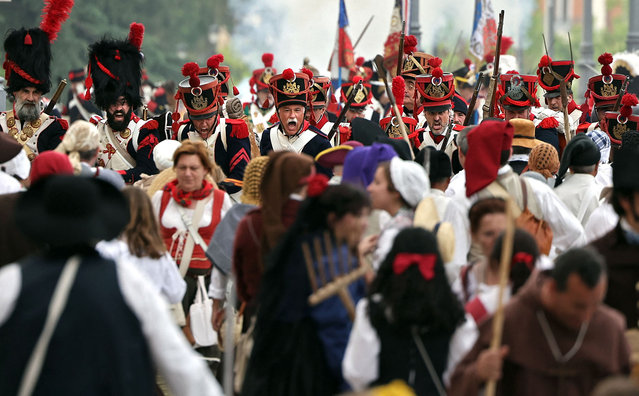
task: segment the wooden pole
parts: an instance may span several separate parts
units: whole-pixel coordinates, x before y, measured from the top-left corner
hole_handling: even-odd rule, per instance
[[[504,318],[504,307],[503,294],[508,282],[508,278],[512,255],[515,229],[515,222],[513,210],[514,200],[509,197],[506,202],[506,206],[507,224],[504,236],[502,241],[502,245],[499,276],[499,285],[498,304],[497,309],[493,317],[492,330],[493,331],[491,340],[490,349],[494,350],[498,350],[501,344],[503,332]],[[497,380],[492,380],[486,383],[485,396],[495,396]]]

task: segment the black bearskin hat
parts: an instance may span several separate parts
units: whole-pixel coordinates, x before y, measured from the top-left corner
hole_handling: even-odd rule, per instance
[[[7,82],[7,91],[12,93],[26,87],[34,87],[44,94],[48,92],[51,86],[50,77],[50,72],[51,50],[48,35],[42,30],[38,28],[27,29],[23,28],[9,33],[4,43],[4,48],[6,55],[6,59],[4,63],[5,75]]]
[[[105,38],[89,46],[89,75],[85,83],[87,90],[86,99],[90,99],[90,88],[94,87],[95,104],[105,110],[111,105],[116,103],[117,99],[121,96],[125,97],[134,111],[142,105],[142,98],[140,94],[142,71],[143,56],[140,51],[144,26],[133,22],[129,36],[126,40],[116,40]]]

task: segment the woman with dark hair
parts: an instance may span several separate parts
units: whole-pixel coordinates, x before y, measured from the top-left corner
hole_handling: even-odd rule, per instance
[[[437,394],[445,388],[443,384],[447,368],[452,368],[464,356],[457,353],[458,348],[466,349],[472,347],[475,337],[464,336],[469,325],[474,328],[472,321],[466,321],[464,310],[449,286],[441,257],[438,251],[436,237],[430,232],[421,228],[407,228],[399,232],[391,250],[382,263],[366,299],[362,299],[358,304],[356,318],[343,362],[344,376],[355,390],[360,390],[370,385],[380,385],[399,379],[404,381],[420,395]]]
[[[254,344],[242,390],[242,395],[332,395],[346,388],[341,371],[341,362],[351,326],[347,308],[336,294],[313,307],[308,301],[316,286],[323,287],[335,279],[358,268],[356,249],[367,225],[370,203],[364,191],[348,185],[328,185],[328,177],[317,175],[310,178],[307,191],[308,197],[302,204],[296,220],[266,260],[260,293],[257,300],[260,304],[254,334]],[[364,293],[364,281],[360,278],[348,285],[344,299],[356,302]]]
[[[516,229],[514,235],[512,256],[509,273],[509,282],[504,292],[504,303],[520,289],[530,276],[540,256],[539,248],[534,238],[527,231],[520,229]],[[465,304],[465,309],[475,320],[478,324],[497,310],[498,300],[499,283],[490,284],[482,284],[478,289],[477,294]],[[495,242],[491,253],[487,261],[487,269],[493,273],[499,273],[504,232],[502,233]]]

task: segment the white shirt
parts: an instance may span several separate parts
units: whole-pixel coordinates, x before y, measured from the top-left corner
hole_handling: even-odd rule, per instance
[[[96,246],[96,250],[104,257],[116,261],[120,259],[131,263],[146,276],[158,292],[165,297],[169,303],[173,304],[181,302],[186,290],[186,284],[180,274],[177,266],[175,262],[168,252],[158,259],[154,259],[150,257],[138,257],[132,254],[124,241],[118,239],[110,241],[101,241]]]
[[[165,303],[149,280],[136,269],[133,264],[124,260],[118,260],[116,266],[118,284],[125,301],[140,323],[142,332],[147,342],[154,364],[167,383],[172,393],[177,395],[196,396],[223,396],[223,391],[204,362],[188,343],[186,339],[174,322]],[[11,315],[20,294],[22,273],[19,264],[11,264],[0,269],[0,325],[1,327]]]
[[[20,182],[12,176],[0,170],[0,194],[7,194],[17,192],[24,190],[24,189]]]
[[[602,188],[595,180],[595,177],[589,174],[577,173],[579,174],[567,174],[563,183],[555,188],[555,193],[568,208],[571,212],[581,223],[585,227],[591,214],[599,205],[599,200]]]
[[[589,243],[602,237],[616,227],[619,220],[619,215],[614,210],[612,203],[604,202],[592,212],[585,226],[585,231],[588,242]]]
[[[361,298],[356,307],[356,315],[342,363],[342,371],[345,379],[355,391],[362,391],[379,376],[379,354],[381,347],[381,342],[377,333],[370,321],[368,314],[368,298]],[[466,320],[455,332],[450,340],[447,368],[443,375],[444,385],[447,386],[456,366],[473,346],[478,337],[479,332],[473,318],[466,314]]]

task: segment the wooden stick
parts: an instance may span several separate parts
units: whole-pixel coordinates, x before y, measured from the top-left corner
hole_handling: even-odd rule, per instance
[[[500,270],[498,302],[497,309],[493,317],[492,330],[493,331],[491,340],[490,349],[495,350],[500,348],[503,333],[504,317],[504,307],[503,294],[508,282],[508,278],[513,249],[515,226],[515,222],[513,210],[514,200],[509,197],[506,202],[506,208],[507,224],[502,243],[500,266]],[[486,384],[485,396],[495,396],[496,388],[497,381],[491,380]]]
[[[315,273],[313,268],[312,259],[311,255],[310,248],[307,242],[302,243],[302,250],[304,257],[308,275],[311,286],[314,292],[318,290],[317,279],[316,281]]]
[[[308,301],[311,306],[314,306],[337,294],[339,290],[344,288],[359,278],[365,275],[369,268],[366,266],[361,266],[355,270],[330,282],[326,285],[322,287],[308,297]]]

